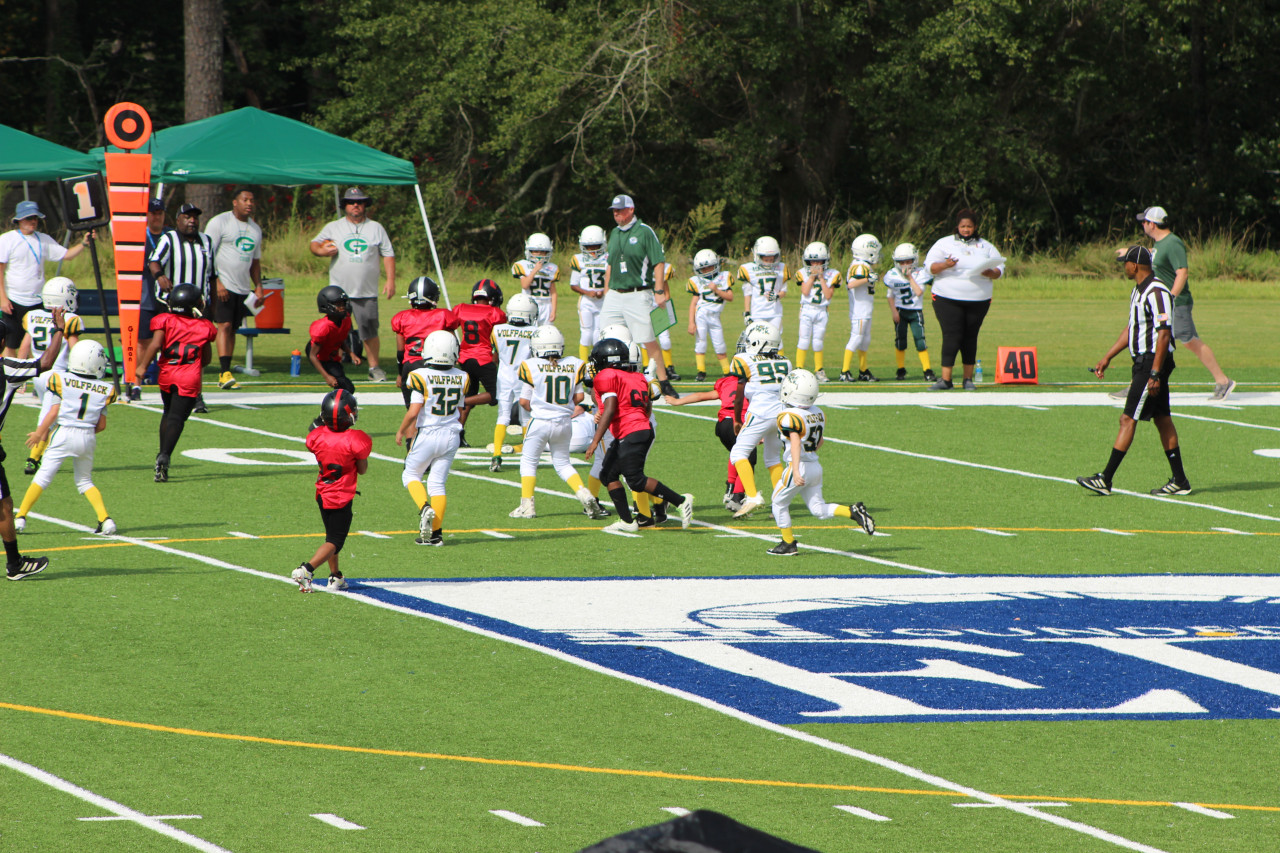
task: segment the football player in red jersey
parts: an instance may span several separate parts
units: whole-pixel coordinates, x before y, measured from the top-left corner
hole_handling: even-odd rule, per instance
[[[640,529],[632,513],[622,479],[633,492],[654,494],[680,509],[683,528],[689,528],[693,517],[693,495],[679,493],[644,472],[645,459],[654,438],[653,429],[649,419],[652,400],[648,381],[631,361],[627,345],[616,339],[608,338],[597,343],[590,356],[596,371],[592,388],[600,402],[600,417],[595,434],[585,453],[587,459],[591,458],[607,430],[614,436],[614,441],[607,451],[601,467],[600,481],[604,483],[619,514],[619,520],[605,527],[605,531],[615,533],[634,533]]]
[[[353,427],[359,411],[355,397],[344,390],[338,389],[329,392],[322,400],[318,425],[307,435],[306,446],[315,456],[320,470],[315,495],[325,529],[325,540],[310,559],[292,572],[292,579],[299,584],[301,592],[311,592],[314,570],[327,561],[329,569],[328,589],[333,590],[347,590],[349,585],[339,568],[339,554],[343,547],[353,519],[352,508],[358,476],[366,472],[372,447],[370,435]]]
[[[139,363],[146,364],[159,353],[159,387],[164,405],[160,426],[160,446],[155,462],[154,481],[158,483],[168,482],[171,455],[179,440],[187,420],[196,406],[201,388],[201,369],[211,361],[211,343],[216,336],[216,326],[202,315],[203,297],[196,285],[180,284],[172,289],[169,301],[170,312],[155,315],[151,321],[153,336],[148,342]]]
[[[415,369],[424,365],[422,358],[422,345],[428,334],[437,330],[451,331],[459,327],[460,321],[451,310],[437,308],[441,288],[428,276],[420,276],[411,282],[406,296],[411,308],[398,312],[392,319],[391,326],[396,335],[398,372],[397,387],[401,389],[407,409],[409,405],[410,391],[405,383],[407,376]]]
[[[460,304],[452,310],[459,323],[461,342],[458,367],[468,374],[469,388],[475,391],[483,388],[483,393],[476,395],[477,403],[492,404],[496,402],[497,366],[493,354],[491,335],[494,326],[507,322],[507,316],[501,307],[503,299],[502,291],[492,280],[484,279],[474,285],[471,304]],[[465,438],[465,425],[471,409],[469,405],[459,410],[463,429],[459,447],[470,447]]]
[[[353,383],[346,376],[341,364],[342,353],[348,354],[353,364],[359,365],[362,361],[350,348],[348,340],[352,328],[348,295],[337,285],[328,285],[320,290],[317,296],[317,308],[324,315],[312,323],[309,330],[310,340],[307,346],[308,359],[330,388],[340,388],[351,394],[355,391]]]
[[[731,450],[736,440],[736,433],[734,427],[734,403],[739,383],[737,377],[726,374],[716,381],[713,390],[697,392],[679,397],[668,396],[664,398],[668,404],[675,406],[718,400],[720,404],[715,431],[716,435],[727,450]],[[727,463],[727,476],[724,503],[726,509],[736,511],[745,497],[740,477],[733,463]],[[748,463],[754,468],[758,453],[753,449],[748,457]],[[744,401],[744,414],[750,401]]]

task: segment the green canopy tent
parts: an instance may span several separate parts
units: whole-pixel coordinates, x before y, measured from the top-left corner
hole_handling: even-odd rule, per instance
[[[416,173],[412,163],[295,120],[248,107],[156,132],[143,151],[152,155],[152,180],[161,185],[168,183],[197,184],[243,183],[292,186],[313,184],[413,185],[441,288],[446,288]],[[102,148],[90,151],[95,158],[93,169],[101,168]]]
[[[94,157],[0,124],[0,181],[33,181],[56,180],[97,171],[101,167]]]

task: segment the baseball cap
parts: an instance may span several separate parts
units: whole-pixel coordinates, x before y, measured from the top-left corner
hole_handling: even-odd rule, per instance
[[[17,204],[13,220],[17,221],[28,218],[32,216],[36,216],[43,219],[45,216],[40,210],[36,202],[32,201],[22,201]]]
[[[1142,246],[1135,245],[1128,248],[1123,257],[1123,261],[1127,263],[1131,262],[1143,266],[1151,267],[1153,263],[1152,255],[1148,249]]]
[[[1148,208],[1141,213],[1137,214],[1136,219],[1141,222],[1146,221],[1159,225],[1163,225],[1166,221],[1168,215],[1164,208],[1158,206],[1154,206]]]
[[[151,199],[148,204],[148,212],[165,212],[165,207],[164,202],[160,199]]]
[[[359,186],[348,188],[344,193],[342,200],[343,204],[351,202],[360,202],[366,204],[373,200]]]
[[[634,200],[628,195],[618,195],[613,198],[610,207],[613,211],[635,207]]]
[[[192,203],[183,203],[179,209],[178,213],[182,215],[184,214],[198,216],[202,214],[202,210]]]

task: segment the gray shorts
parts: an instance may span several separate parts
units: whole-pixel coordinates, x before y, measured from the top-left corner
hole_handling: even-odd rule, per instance
[[[378,313],[378,301],[376,296],[363,298],[349,297],[352,314],[352,326],[361,341],[367,341],[378,337],[379,328]]]
[[[1193,300],[1184,305],[1174,305],[1172,311],[1172,332],[1175,340],[1184,344],[1197,338],[1198,334],[1192,316]]]

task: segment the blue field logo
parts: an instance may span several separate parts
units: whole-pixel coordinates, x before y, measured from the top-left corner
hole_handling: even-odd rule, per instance
[[[1274,718],[1280,715],[1280,577],[1198,576],[886,578],[678,578],[553,580],[534,579],[378,582],[362,588],[366,594],[580,658],[626,676],[661,685],[780,724],[985,719],[1139,719]]]

